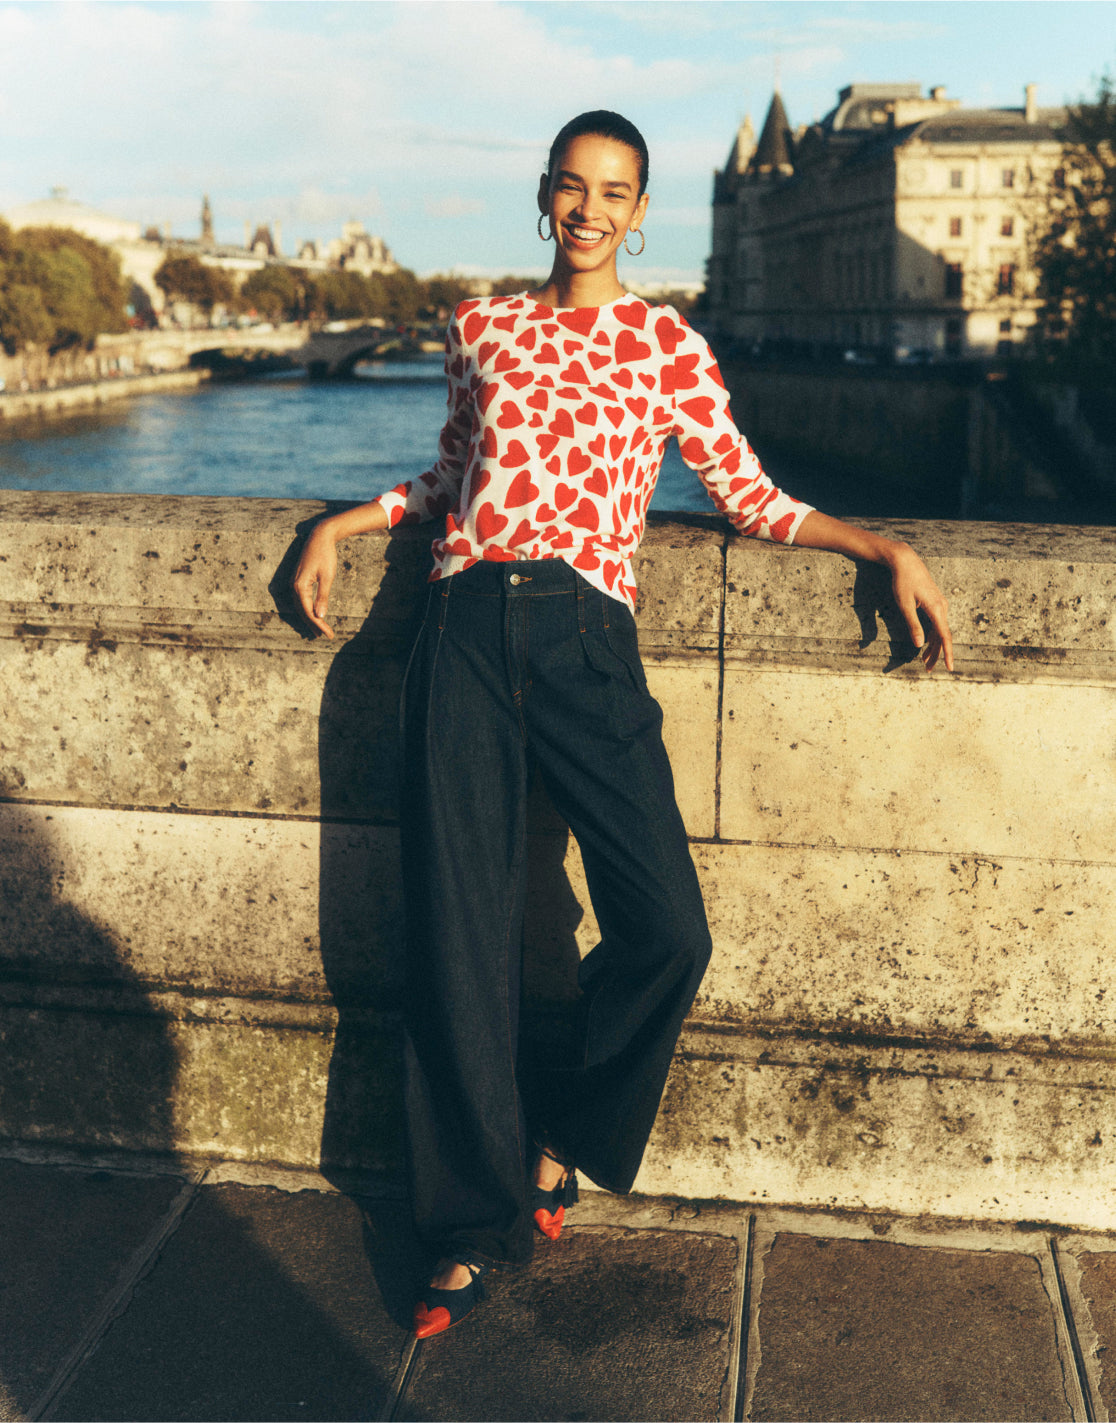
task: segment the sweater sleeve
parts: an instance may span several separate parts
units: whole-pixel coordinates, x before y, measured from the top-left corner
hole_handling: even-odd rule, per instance
[[[473,419],[473,406],[470,387],[466,374],[458,312],[454,312],[447,330],[445,344],[445,371],[447,382],[447,416],[439,438],[438,459],[432,467],[416,479],[405,481],[376,499],[387,511],[389,527],[441,518],[456,505],[462,486]]]
[[[674,427],[682,458],[698,474],[717,508],[728,516],[740,533],[789,544],[811,507],[778,489],[764,472],[758,460],[734,422],[729,407],[729,397],[716,362],[705,340],[677,313],[670,314],[679,329],[673,363],[664,369],[664,383],[672,387]]]

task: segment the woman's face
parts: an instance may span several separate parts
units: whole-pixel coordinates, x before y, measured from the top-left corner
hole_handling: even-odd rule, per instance
[[[648,195],[639,196],[639,158],[633,149],[618,141],[593,134],[577,137],[567,145],[548,181],[544,174],[538,194],[539,211],[548,214],[555,241],[571,270],[582,272],[598,271],[613,261],[628,229],[637,230],[644,217]]]

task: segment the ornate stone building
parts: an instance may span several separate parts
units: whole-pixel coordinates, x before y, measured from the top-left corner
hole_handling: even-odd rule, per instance
[[[1052,186],[1063,180],[1059,127],[1065,110],[1038,109],[1032,84],[1020,109],[965,109],[938,87],[923,97],[918,84],[852,84],[841,91],[837,106],[821,122],[792,132],[780,95],[775,93],[759,140],[746,119],[714,184],[712,249],[708,271],[710,322],[722,335],[816,353],[849,351],[928,359],[1010,354],[1025,339],[1037,306],[1028,261],[1028,231]]]

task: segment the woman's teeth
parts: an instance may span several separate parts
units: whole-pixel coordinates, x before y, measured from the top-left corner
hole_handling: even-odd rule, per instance
[[[594,242],[603,239],[604,234],[593,230],[571,226],[570,230],[573,236],[578,240],[584,242]]]

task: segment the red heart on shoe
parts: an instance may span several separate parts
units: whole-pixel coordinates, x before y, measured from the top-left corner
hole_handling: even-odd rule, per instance
[[[432,1311],[427,1310],[425,1303],[419,1302],[414,1308],[413,1326],[416,1337],[422,1339],[443,1331],[448,1328],[452,1321],[448,1309],[442,1306],[438,1306]]]

